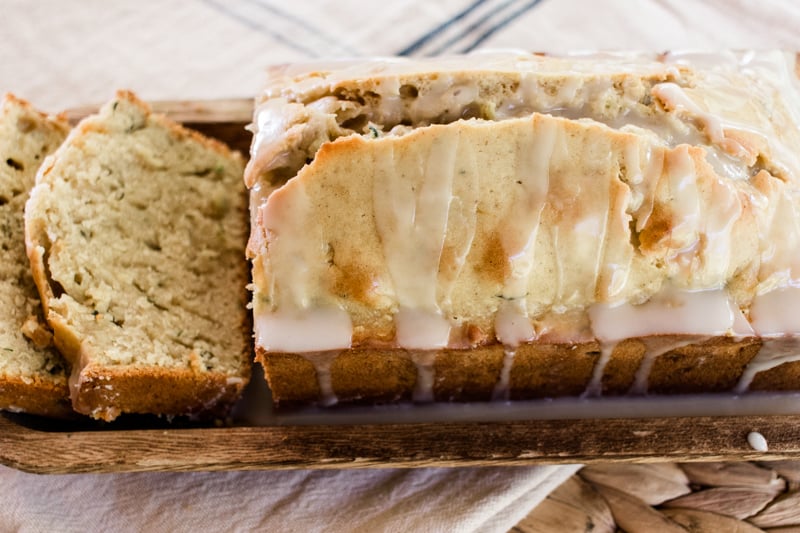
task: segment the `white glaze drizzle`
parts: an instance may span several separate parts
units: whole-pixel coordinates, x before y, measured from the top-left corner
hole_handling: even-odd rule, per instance
[[[450,323],[442,316],[437,299],[438,274],[441,255],[446,233],[449,206],[452,199],[452,186],[458,142],[458,131],[441,128],[430,134],[435,136],[428,154],[417,154],[416,165],[407,162],[410,172],[397,172],[398,163],[393,146],[377,156],[373,197],[375,221],[390,274],[393,282],[399,310],[396,316],[398,346],[415,349],[429,349],[446,347],[449,339]],[[424,324],[424,329],[415,329]]]
[[[314,367],[317,379],[318,387],[320,392],[319,405],[327,407],[337,404],[338,400],[332,385],[331,368],[333,363],[340,352],[336,351],[330,352],[311,352],[303,353],[302,357],[311,363]]]
[[[697,268],[697,277],[691,281],[695,286],[712,287],[716,280],[728,278],[731,267],[734,245],[734,226],[741,218],[743,211],[743,201],[733,183],[729,180],[715,179],[709,183],[711,201],[708,203],[713,207],[704,209],[704,215],[701,219],[701,232],[702,238],[699,244],[698,258],[702,265],[703,269]]]
[[[644,356],[634,377],[634,381],[627,393],[635,395],[642,395],[648,393],[648,381],[653,366],[657,358],[678,348],[699,342],[705,338],[686,338],[678,340],[670,337],[662,337],[656,336],[639,339],[645,346],[645,351]]]
[[[448,215],[445,242],[451,247],[451,258],[453,263],[447,275],[440,275],[439,279],[441,308],[446,311],[452,307],[451,295],[460,274],[465,265],[475,237],[478,216],[477,211],[480,192],[479,183],[479,174],[475,151],[468,143],[459,142],[456,151],[456,159],[458,174],[454,177],[453,190],[458,191],[458,195],[454,194],[450,202],[450,211]]]
[[[712,143],[720,146],[729,154],[739,157],[746,157],[746,150],[736,141],[725,136],[725,127],[734,127],[719,116],[701,109],[686,93],[682,87],[672,82],[667,82],[653,86],[652,94],[668,105],[670,109],[695,117]],[[739,125],[738,129],[748,129]]]
[[[698,342],[704,338],[675,339],[671,337],[666,336],[662,337],[647,337],[638,339],[645,344],[645,353],[629,390],[629,394],[639,395],[646,394],[648,389],[648,381],[651,370],[658,357],[681,347]],[[601,355],[594,367],[591,379],[581,398],[592,398],[601,397],[603,390],[602,381],[608,364],[619,341],[606,341],[600,343]]]
[[[295,353],[350,348],[352,336],[352,325],[350,315],[341,308],[330,306],[319,306],[312,298],[317,288],[315,280],[310,275],[311,266],[324,260],[323,252],[324,248],[321,236],[305,228],[303,222],[311,207],[307,194],[298,187],[293,190],[285,189],[276,190],[257,210],[270,240],[270,248],[275,257],[283,257],[284,260],[269,260],[268,256],[262,256],[262,268],[272,274],[268,278],[273,282],[269,292],[273,297],[272,306],[260,302],[259,294],[263,288],[257,287],[254,297],[254,323],[257,344],[270,351]],[[309,240],[318,240],[320,245],[314,246],[309,244]]]
[[[594,398],[602,396],[603,389],[602,382],[604,376],[605,370],[618,343],[617,341],[600,342],[601,354],[594,366],[591,378],[585,390],[581,395],[581,398]]]
[[[634,254],[634,250],[630,243],[630,217],[626,215],[626,210],[631,201],[632,192],[629,186],[619,181],[613,181],[610,185],[609,197],[610,205],[607,213],[605,237],[598,264],[598,273],[596,289],[596,297],[602,301],[612,302],[620,299],[625,292],[630,280]]]
[[[769,178],[760,207],[766,214],[761,220],[759,231],[761,254],[761,267],[759,273],[759,284],[756,291],[758,295],[800,282],[800,256],[797,252],[800,247],[800,196],[797,189],[787,187],[783,182],[773,178]]]
[[[319,308],[299,311],[283,310],[271,313],[263,312],[255,316],[256,343],[268,351],[292,353],[314,352],[351,347],[352,323],[349,315],[341,309],[333,308]]]
[[[580,213],[568,213],[582,218],[575,219],[563,212],[560,221],[550,227],[551,236],[555,252],[556,304],[553,308],[554,312],[561,313],[582,306],[586,301],[594,298],[597,290],[601,261],[607,239],[607,227],[609,216],[609,180],[597,180],[595,174],[587,172],[569,176],[567,188],[575,188],[568,192],[568,199],[562,200],[572,202],[581,202],[582,208]]]
[[[251,156],[245,178],[247,185],[251,187],[268,176],[270,172],[280,168],[297,169],[304,164],[308,150],[314,152],[324,143],[344,133],[336,122],[335,108],[348,105],[338,101],[333,103],[335,107],[326,109],[325,100],[319,105],[306,106],[280,98],[265,100],[256,107],[254,121],[251,127],[254,133],[251,148]]]
[[[528,278],[533,268],[535,245],[541,214],[548,194],[550,168],[554,150],[559,134],[559,126],[555,121],[545,120],[537,120],[530,127],[523,130],[516,147],[516,177],[521,188],[510,207],[507,219],[508,226],[501,234],[501,243],[510,265],[510,272],[505,281],[503,296],[507,299],[525,298]]]
[[[496,337],[502,344],[508,348],[515,349],[519,344],[533,340],[536,336],[536,332],[520,301],[517,300],[513,301],[504,301],[501,305],[495,317],[495,333]]]
[[[713,61],[699,54],[672,54],[662,57],[646,54],[554,57],[542,58],[518,52],[476,57],[447,57],[429,61],[401,61],[390,59],[356,62],[335,62],[325,65],[311,63],[271,69],[268,87],[259,110],[272,99],[283,98],[292,102],[306,101],[311,108],[314,96],[323,100],[331,96],[323,96],[340,83],[355,79],[378,78],[379,82],[371,87],[381,97],[364,111],[371,113],[378,122],[397,123],[403,119],[403,106],[399,92],[404,79],[423,79],[426,89],[411,101],[405,113],[413,124],[428,124],[445,112],[457,119],[474,100],[476,86],[465,73],[473,72],[487,74],[505,73],[520,77],[517,93],[494,103],[497,119],[517,117],[535,111],[564,115],[573,118],[589,117],[619,128],[623,124],[635,124],[661,132],[664,137],[680,137],[684,128],[667,126],[647,113],[639,115],[633,101],[619,111],[623,119],[592,107],[591,102],[601,101],[610,89],[612,76],[621,76],[669,79],[658,91],[680,113],[673,113],[708,128],[723,143],[737,143],[724,135],[724,127],[747,128],[736,119],[742,110],[725,108],[733,99],[740,104],[748,101],[748,90],[756,90],[760,98],[750,100],[764,103],[743,105],[743,109],[760,114],[761,123],[749,130],[768,138],[778,138],[771,149],[795,171],[799,168],[797,155],[793,154],[791,138],[784,138],[785,129],[771,127],[770,122],[776,94],[783,96],[780,102],[796,124],[800,121],[800,110],[793,56],[787,53],[773,52],[713,54],[720,59]],[[699,86],[711,95],[704,103],[702,93],[686,94],[684,69],[696,69],[700,76]],[[253,152],[270,152],[269,143],[260,141],[253,146]],[[546,92],[540,83],[555,80],[561,81]],[[261,120],[257,109],[255,129],[258,136]],[[275,123],[282,121],[294,124],[292,119],[277,116]],[[706,110],[701,104],[716,104],[714,112]],[[305,136],[292,131],[291,136],[308,141]],[[323,124],[319,131],[332,130],[331,124]],[[283,144],[282,139],[272,139],[273,144]],[[335,118],[334,110],[329,110],[328,117]]]
[[[306,309],[310,306],[311,288],[309,277],[310,264],[317,259],[314,253],[320,246],[309,245],[308,239],[317,239],[317,235],[301,235],[301,226],[311,209],[311,202],[304,188],[296,187],[292,189],[279,189],[273,192],[258,209],[258,216],[269,239],[270,254],[279,257],[284,256],[292,259],[291,261],[269,260],[264,266],[264,270],[273,273],[270,277],[271,285],[268,292],[276,296],[278,306],[296,310]]]
[[[510,377],[516,350],[507,346],[504,349],[504,355],[501,370],[498,381],[493,390],[491,398],[494,401],[508,401],[510,398]]]
[[[505,280],[502,293],[504,298],[495,317],[495,336],[504,346],[503,363],[498,381],[493,390],[492,399],[506,401],[510,399],[510,376],[517,348],[521,343],[532,341],[537,334],[528,315],[525,303],[528,282],[535,263],[535,246],[541,214],[548,194],[550,165],[559,133],[556,123],[549,121],[537,121],[518,139],[516,158],[517,177],[522,189],[509,209],[509,225],[501,235],[501,242],[509,263],[509,273]]]
[[[515,348],[519,343],[533,340],[535,332],[528,316],[525,301],[529,279],[535,263],[535,246],[541,214],[548,194],[550,166],[559,132],[557,123],[551,121],[535,121],[530,129],[525,129],[516,146],[516,165],[518,182],[521,187],[509,209],[506,228],[501,234],[501,243],[509,263],[509,273],[505,279],[502,295],[504,299],[495,317],[495,330],[497,339],[508,347]]]
[[[760,295],[756,295],[750,309],[750,318],[753,329],[761,337],[788,334],[800,334],[800,287],[784,287]]]
[[[396,340],[398,345],[404,348],[421,350],[447,347],[451,328],[449,323],[443,318],[439,312],[426,310],[402,308],[394,317],[396,329]]]
[[[636,231],[641,232],[646,226],[651,216],[654,205],[655,191],[663,170],[665,152],[650,145],[632,145],[625,153],[626,168],[636,171],[628,173],[628,183],[631,188],[631,205],[636,223]],[[640,158],[643,153],[644,157]]]
[[[743,393],[747,391],[756,375],[761,372],[772,369],[785,363],[800,361],[800,337],[790,336],[782,336],[778,337],[768,338],[763,339],[763,344],[757,355],[752,359],[746,368],[734,390],[737,393]]]
[[[625,303],[620,305],[596,304],[590,307],[589,312],[593,333],[601,342],[601,357],[594,367],[592,377],[583,397],[595,397],[602,393],[602,379],[605,368],[617,343],[623,339],[639,337],[646,346],[645,354],[630,390],[631,394],[645,394],[651,369],[657,357],[682,346],[698,342],[698,337],[687,340],[676,340],[668,335],[692,335],[697,336],[730,335],[741,337],[752,335],[752,330],[739,309],[732,302],[725,290],[689,292],[667,288],[642,305],[633,305]]]
[[[742,213],[742,201],[736,188],[731,181],[715,177],[708,180],[699,181],[696,166],[688,151],[688,145],[680,145],[668,154],[665,166],[665,175],[671,200],[669,206],[675,223],[668,235],[669,258],[673,266],[673,276],[678,275],[689,282],[689,288],[706,289],[728,278],[731,263],[733,228]]]
[[[619,305],[595,304],[589,308],[589,316],[594,334],[600,341],[618,341],[626,338],[676,334],[691,335],[721,335],[736,334],[735,328],[742,323],[736,316],[742,313],[731,301],[725,290],[694,291],[684,291],[666,288],[641,305],[624,303]]]
[[[517,348],[521,343],[532,341],[536,336],[536,332],[519,299],[514,301],[504,301],[501,305],[495,318],[495,336],[504,346],[504,356],[500,374],[492,394],[492,399],[506,401],[510,398],[510,375],[513,365]]]
[[[696,252],[695,247],[699,239],[699,229],[701,218],[701,202],[699,194],[695,165],[688,152],[688,145],[681,145],[667,155],[664,178],[666,180],[671,200],[669,206],[673,214],[674,223],[667,237],[671,254],[677,256],[678,263],[686,270],[691,270],[692,265],[691,260]]]
[[[435,372],[434,367],[436,352],[427,350],[423,351],[412,350],[409,352],[412,361],[415,365],[417,372],[417,377],[412,398],[414,402],[421,403],[434,402],[434,387]]]
[[[694,53],[669,54],[664,61],[679,63],[695,69],[700,78],[696,83],[698,90],[692,89],[673,90],[675,98],[685,104],[684,111],[693,108],[690,115],[699,111],[697,118],[702,122],[709,122],[716,135],[723,134],[723,140],[717,144],[730,153],[735,154],[739,149],[737,140],[728,135],[726,130],[737,130],[759,138],[769,146],[767,151],[773,165],[796,183],[800,170],[800,156],[796,149],[798,138],[797,125],[800,121],[800,88],[795,67],[795,54],[790,52],[772,51],[744,51],[709,55]],[[781,114],[785,113],[788,123],[776,117],[776,111]]]

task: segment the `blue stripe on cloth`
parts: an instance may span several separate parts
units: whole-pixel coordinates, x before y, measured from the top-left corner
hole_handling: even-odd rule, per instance
[[[339,48],[346,53],[353,56],[358,56],[359,54],[348,47],[341,44],[335,39],[328,35],[320,29],[311,25],[301,18],[296,16],[291,13],[284,11],[265,0],[246,0],[256,5],[264,10],[274,14],[286,20],[295,24],[320,38],[333,48]]]
[[[300,44],[293,41],[282,34],[274,31],[267,27],[237,13],[231,10],[224,4],[215,0],[200,0],[204,3],[225,16],[240,23],[249,28],[270,36],[276,41],[305,55],[311,57],[319,57],[316,52],[307,48]]]
[[[440,33],[455,23],[461,20],[483,4],[486,0],[476,0],[474,3],[455,15],[426,33],[397,53],[397,55],[404,56],[411,55]]]
[[[468,36],[474,31],[485,23],[493,16],[505,9],[518,0],[506,0],[506,1],[494,8],[482,18],[466,27],[462,29],[460,33],[452,37],[433,51],[431,51],[425,54],[429,56],[434,56],[446,51],[455,43]]]
[[[532,0],[520,9],[512,13],[497,24],[485,31],[471,44],[461,49],[460,52],[465,53],[469,52],[475,49],[487,39],[506,26],[521,15],[525,13],[533,8],[543,0]]]

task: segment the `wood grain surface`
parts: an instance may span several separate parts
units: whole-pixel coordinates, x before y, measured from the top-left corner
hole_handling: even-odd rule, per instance
[[[469,466],[628,462],[766,460],[800,458],[800,416],[704,417],[682,418],[553,420],[487,423],[450,423],[235,427],[220,428],[47,431],[33,429],[20,423],[17,415],[1,415],[0,420],[0,463],[26,471],[41,473],[268,469]],[[756,453],[748,444],[747,436],[752,430],[764,434],[770,450]]]
[[[542,420],[487,423],[481,422],[176,428],[159,421],[151,426],[103,429],[78,421],[47,421],[23,415],[0,414],[0,463],[29,472],[50,473],[321,468],[408,467],[552,464],[563,463],[761,460],[800,459],[800,416],[768,416]],[[252,102],[248,100],[225,100],[209,102],[163,102],[152,104],[156,110],[223,141],[246,154],[252,136],[243,128],[251,120]],[[747,435],[754,430],[764,435],[770,449],[756,453],[747,442]],[[67,112],[73,123],[97,107],[91,106]]]

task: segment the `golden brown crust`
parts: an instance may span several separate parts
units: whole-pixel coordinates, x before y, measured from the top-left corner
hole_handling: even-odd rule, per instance
[[[646,351],[644,343],[634,339],[626,339],[616,345],[614,351],[605,368],[601,383],[601,395],[623,395],[629,390],[635,378],[636,373],[642,362]]]
[[[377,350],[366,352],[345,352],[339,355],[331,366],[331,379],[334,390],[350,391],[342,397],[344,401],[373,399],[378,402],[387,402],[410,399],[416,379],[416,369],[408,355],[389,350]]]
[[[48,279],[45,263],[45,247],[41,244],[47,238],[42,227],[35,228],[26,226],[26,247],[27,253],[31,266],[32,277],[40,295],[43,310],[46,317],[48,313],[48,307],[49,301],[54,297],[51,285]],[[53,323],[49,325],[53,328]]]
[[[797,391],[800,383],[800,361],[785,363],[771,369],[762,371],[755,376],[749,387],[749,391]]]
[[[511,399],[524,399],[569,396],[578,396],[586,389],[592,374],[592,370],[600,358],[599,345],[594,342],[569,345],[547,344],[529,344],[520,346],[515,355],[510,377]],[[495,346],[495,350],[502,350],[502,346]]]
[[[69,131],[69,124],[65,113],[61,113],[57,115],[49,115],[38,110],[26,100],[18,97],[11,93],[5,93],[3,96],[3,103],[12,104],[23,108],[28,112],[37,116],[43,120],[47,120],[50,125],[65,134]]]
[[[504,357],[502,351],[494,350],[490,347],[483,346],[468,350],[445,350],[438,354],[434,363],[434,396],[441,401],[486,401],[491,400],[493,390],[502,369]],[[416,371],[412,364],[413,377],[412,388],[416,378]]]
[[[268,359],[265,358],[266,354],[261,348],[256,349],[256,361],[261,363],[264,367],[270,369],[265,375],[275,402],[289,405],[305,403],[317,400],[321,396],[317,381],[315,369],[311,362],[299,355],[278,353],[270,354]]]
[[[175,415],[195,415],[212,416],[225,414],[239,397],[246,383],[245,379],[231,380],[229,375],[214,373],[200,373],[187,369],[182,370],[170,369],[158,370],[126,367],[114,368],[105,367],[96,369],[88,366],[80,374],[79,382],[72,387],[73,410],[100,419],[110,421],[122,413],[159,413]]]
[[[736,339],[721,337],[697,342],[671,350],[655,359],[648,381],[648,394],[712,393],[732,391],[750,361],[760,349],[761,341],[755,338]],[[596,341],[578,344],[524,344],[516,350],[510,374],[510,398],[514,400],[579,396],[585,391],[601,358],[600,346]],[[338,354],[331,366],[331,380],[334,392],[340,402],[374,403],[411,400],[417,379],[417,371],[410,352],[396,349],[386,350],[353,349]],[[487,401],[493,398],[503,368],[504,350],[503,345],[495,344],[467,350],[444,350],[436,354],[434,362],[434,400],[439,401]],[[257,348],[257,360],[265,366],[274,401],[281,406],[318,402],[321,394],[314,365],[300,354],[269,354]],[[645,343],[639,339],[629,339],[617,345],[603,373],[602,396],[629,395],[645,352]],[[800,381],[800,363],[787,363],[775,369],[757,374],[751,390],[781,390],[793,388],[786,385]],[[787,372],[791,373],[793,379],[787,379]]]
[[[24,381],[18,376],[2,376],[0,380],[0,405],[6,410],[59,418],[67,418],[74,414],[68,398],[67,386],[65,380],[58,383],[41,380],[35,380],[31,382]]]
[[[714,338],[707,341],[678,348],[656,359],[649,376],[649,390],[655,393],[663,393],[674,394],[723,392],[733,390],[749,362],[756,356],[761,346],[761,340],[750,337],[745,339],[722,338]],[[798,382],[794,381],[794,389]]]

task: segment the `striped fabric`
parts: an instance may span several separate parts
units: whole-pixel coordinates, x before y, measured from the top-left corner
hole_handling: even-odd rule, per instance
[[[445,54],[470,52],[537,6],[543,0],[477,0],[467,5],[451,2],[452,5],[437,5],[439,11],[421,12],[416,25],[401,39],[396,36],[394,40],[400,45],[389,51],[383,47],[378,53],[405,56],[431,56]],[[247,27],[268,35],[277,42],[309,58],[317,58],[335,56],[363,56],[376,52],[370,49],[371,39],[365,39],[360,42],[353,40],[347,27],[331,27],[330,20],[308,15],[277,2],[268,0],[244,0],[229,2],[218,0],[205,0],[206,4],[225,16],[237,21]],[[373,14],[367,20],[378,22],[386,16],[389,20],[407,18],[415,12],[408,3],[392,3],[386,12]],[[339,17],[340,22],[350,22],[347,17]],[[372,30],[380,30],[381,24],[375,24]]]
[[[443,0],[435,2],[414,0],[384,2],[357,0],[322,1],[242,0],[182,0],[127,2],[120,0],[85,0],[64,5],[51,1],[4,0],[0,28],[4,44],[0,48],[0,91],[12,90],[51,111],[106,100],[117,86],[134,89],[147,99],[192,99],[252,96],[263,82],[261,73],[268,64],[328,58],[386,55],[425,56],[468,52],[488,48],[509,48],[557,52],[593,49],[638,49],[660,51],[665,49],[750,47],[800,49],[800,3],[789,0],[671,0]]]

